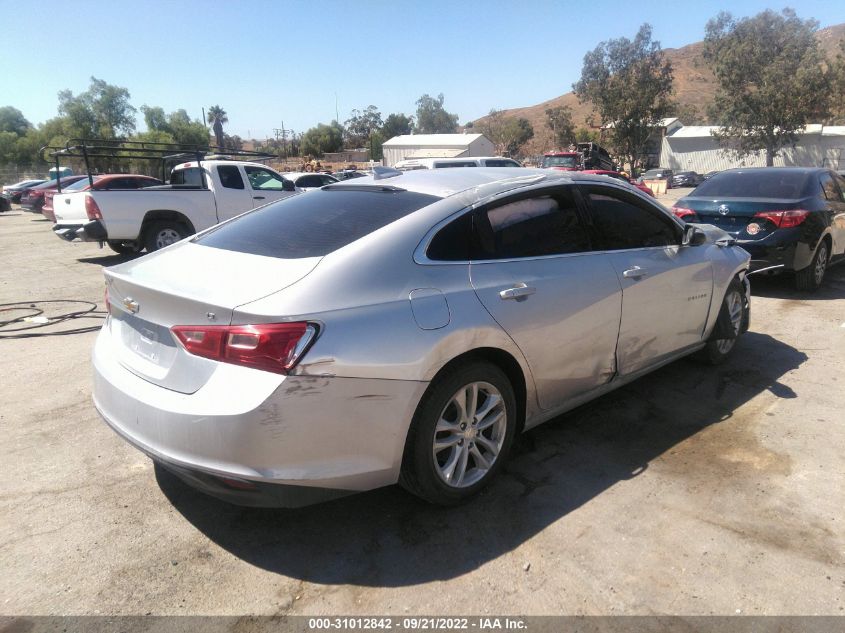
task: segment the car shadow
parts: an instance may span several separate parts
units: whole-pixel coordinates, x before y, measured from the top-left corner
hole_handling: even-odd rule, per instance
[[[133,260],[141,257],[144,253],[121,254],[114,253],[110,254],[97,256],[77,258],[77,261],[81,263],[92,264],[103,266],[112,266]]]
[[[795,289],[794,282],[794,275],[788,273],[773,275],[758,274],[750,276],[752,295],[773,298],[797,301],[809,301],[839,299],[845,298],[845,263],[838,263],[827,270],[820,288],[814,292],[800,291]]]
[[[193,490],[162,468],[156,467],[157,484],[177,511],[216,544],[245,561],[265,570],[316,583],[396,587],[457,577],[504,555],[619,482],[638,476],[665,453],[710,426],[731,418],[736,409],[766,390],[781,398],[795,398],[795,391],[780,382],[781,376],[801,365],[807,358],[803,353],[767,335],[749,332],[738,344],[735,355],[724,365],[714,368],[688,360],[681,360],[522,435],[505,469],[489,487],[465,505],[448,509],[428,505],[394,486],[296,510],[275,510],[235,507]],[[685,468],[708,468],[709,460],[702,458]],[[724,448],[716,443],[713,453]]]

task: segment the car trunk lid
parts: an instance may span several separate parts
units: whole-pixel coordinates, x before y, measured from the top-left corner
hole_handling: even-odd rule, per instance
[[[218,365],[216,361],[189,354],[177,341],[170,328],[176,325],[230,325],[236,307],[279,291],[295,283],[310,273],[322,258],[281,259],[211,248],[190,242],[183,242],[137,260],[106,269],[105,273],[111,314],[107,327],[120,363],[138,376],[160,386],[184,393],[193,393],[207,381]]]
[[[698,222],[717,226],[736,238],[743,240],[762,240],[778,228],[773,223],[761,217],[754,217],[759,213],[769,211],[785,211],[806,208],[801,204],[806,201],[802,198],[794,199],[768,198],[745,198],[741,197],[721,198],[686,197],[678,201],[674,206],[694,211]]]

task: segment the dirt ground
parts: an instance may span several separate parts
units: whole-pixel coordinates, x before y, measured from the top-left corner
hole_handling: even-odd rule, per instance
[[[95,334],[0,340],[0,606],[3,615],[90,614],[825,614],[845,614],[845,308],[845,268],[833,268],[823,289],[814,295],[797,294],[785,278],[754,279],[751,331],[741,340],[732,361],[717,369],[682,360],[526,434],[502,477],[471,503],[455,509],[435,509],[392,487],[294,511],[253,510],[226,505],[184,487],[115,435],[99,418],[91,404],[90,352]],[[62,243],[39,216],[19,211],[0,214],[0,303],[63,298],[102,302],[102,268],[122,260],[96,245]],[[51,328],[97,325],[98,320],[76,321]],[[661,198],[669,204],[682,190]]]

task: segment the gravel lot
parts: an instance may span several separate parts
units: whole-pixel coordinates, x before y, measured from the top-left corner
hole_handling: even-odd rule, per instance
[[[755,279],[751,329],[728,364],[714,369],[684,359],[527,434],[503,476],[470,505],[448,510],[429,507],[393,487],[295,511],[244,510],[200,495],[153,468],[152,463],[109,430],[92,408],[89,354],[95,333],[0,341],[0,464],[0,613],[7,615],[68,614],[827,614],[845,614],[845,371],[845,268],[831,269],[826,285],[815,295],[796,294],[786,279]],[[0,215],[0,303],[54,299],[102,300],[102,267],[122,260],[96,245],[60,243],[41,216],[15,211]],[[52,329],[100,323],[76,321]]]

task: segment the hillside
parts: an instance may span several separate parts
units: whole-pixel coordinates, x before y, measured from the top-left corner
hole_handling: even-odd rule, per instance
[[[671,61],[674,72],[674,97],[682,106],[695,106],[702,116],[714,97],[716,86],[715,78],[703,58],[703,42],[698,42],[676,49],[665,49],[666,56]],[[545,123],[545,109],[566,105],[572,108],[575,127],[587,126],[587,119],[592,112],[590,104],[580,104],[576,96],[570,91],[560,96],[536,105],[511,109],[503,111],[506,116],[523,117],[531,123],[535,132],[535,136],[526,147],[527,153],[532,154],[541,153],[551,148],[551,134]],[[840,40],[845,39],[845,23],[819,30],[817,36],[824,51],[829,58],[835,57]],[[476,121],[484,121],[484,117]]]

